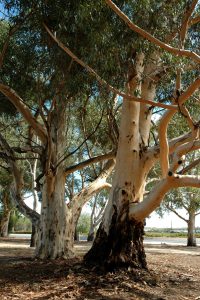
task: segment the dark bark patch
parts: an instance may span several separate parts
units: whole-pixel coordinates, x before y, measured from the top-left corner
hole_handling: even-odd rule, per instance
[[[122,190],[122,195],[127,195],[127,192],[124,190]]]
[[[108,234],[104,230],[103,225],[100,226],[95,239],[92,247],[89,252],[85,255],[84,259],[87,264],[102,268],[107,271],[114,271],[118,269],[139,268],[147,268],[146,258],[143,245],[144,224],[141,222],[139,223],[133,220],[129,220],[128,213],[129,202],[127,200],[123,205],[119,214],[117,211],[117,208],[115,207]]]

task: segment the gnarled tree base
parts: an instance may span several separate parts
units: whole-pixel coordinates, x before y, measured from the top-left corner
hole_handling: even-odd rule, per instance
[[[101,268],[102,267],[109,271],[120,269],[138,268],[142,268],[147,269],[146,256],[144,251],[143,242],[144,226],[142,222],[138,223],[132,220],[126,218],[122,221],[114,216],[113,216],[108,236],[104,230],[102,224],[99,228],[98,232],[93,245],[89,252],[85,255],[84,259],[86,263],[90,265],[94,265]]]

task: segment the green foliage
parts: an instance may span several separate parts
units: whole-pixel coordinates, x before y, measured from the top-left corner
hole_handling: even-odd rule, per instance
[[[81,215],[78,221],[77,229],[78,233],[83,234],[88,234],[90,226],[90,215],[86,213],[85,213],[81,214]]]
[[[31,232],[32,228],[32,226],[31,221],[27,218],[23,216],[15,209],[11,214],[9,222],[9,232]]]
[[[178,238],[187,238],[187,233],[185,232],[167,232],[161,231],[163,232],[153,231],[146,231],[145,233],[145,237],[153,238],[160,237]],[[200,234],[198,233],[195,234],[196,238],[200,238]]]

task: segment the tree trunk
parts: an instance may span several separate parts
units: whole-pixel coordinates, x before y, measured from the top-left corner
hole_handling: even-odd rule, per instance
[[[143,196],[146,176],[145,163],[143,160],[143,154],[145,150],[144,143],[141,139],[139,127],[140,125],[140,104],[133,101],[129,101],[123,100],[122,111],[118,149],[116,159],[116,167],[115,174],[108,204],[106,208],[104,217],[96,236],[93,246],[89,252],[85,255],[85,261],[90,264],[96,264],[100,266],[104,265],[106,269],[111,270],[121,268],[138,267],[143,268],[147,267],[143,243],[143,220],[136,222],[133,218],[129,219],[129,209],[130,203],[137,203],[142,200]],[[136,58],[136,63],[134,69],[134,75],[128,83],[127,87],[129,95],[136,92],[141,93],[141,75],[143,71],[143,54],[138,54]]]
[[[44,179],[42,193],[42,201],[40,225],[37,244],[36,247],[36,256],[42,259],[47,259],[68,258],[74,256],[73,247],[73,242],[74,235],[71,239],[72,226],[71,221],[71,213],[65,202],[65,184],[66,176],[64,170],[63,153],[65,153],[65,123],[66,125],[65,103],[58,97],[55,103],[55,107],[52,107],[52,111],[49,117],[48,132],[48,139],[44,155]]]
[[[0,236],[3,237],[7,237],[8,235],[8,228],[10,216],[11,210],[4,210],[3,215],[1,220],[0,229]]]
[[[189,211],[188,229],[187,246],[196,246],[195,228],[195,212],[191,211]]]
[[[30,164],[30,166],[32,177],[32,183],[33,201],[33,210],[36,211],[37,211],[38,203],[38,195],[36,189],[37,185],[36,181],[37,161],[38,161],[36,157],[33,162],[33,168]],[[32,223],[32,231],[31,236],[30,247],[36,247],[36,245],[38,234],[38,227],[37,225]],[[38,142],[37,138],[36,141],[37,142]]]
[[[138,103],[124,99],[122,107],[121,120],[118,145],[116,160],[116,169],[108,204],[101,224],[92,247],[85,257],[86,263],[94,263],[100,266],[104,265],[107,268],[111,270],[121,268],[136,267],[147,268],[146,259],[143,244],[143,239],[144,219],[146,216],[136,219],[129,209],[133,206],[137,207],[138,203],[143,201],[143,197],[145,190],[146,177],[152,166],[152,160],[146,156],[147,150],[149,146],[149,138],[151,122],[151,110],[149,105]],[[131,95],[140,95],[145,99],[154,99],[156,90],[156,82],[155,71],[159,65],[159,58],[156,51],[149,60],[144,65],[144,55],[141,53],[136,54],[134,61],[134,65],[131,65],[129,70],[127,88],[127,94]]]
[[[30,247],[36,247],[37,237],[37,232],[38,230],[37,225],[36,227],[33,223],[32,226],[32,231],[31,236]]]
[[[36,256],[42,259],[55,259],[61,257],[65,257],[66,253],[65,252],[65,242],[68,238],[66,231],[66,206],[64,197],[65,195],[65,178],[63,175],[62,167],[55,175],[52,173],[46,175],[42,193],[42,201],[41,214],[40,225],[37,244],[36,247]]]
[[[116,210],[116,212],[113,216],[110,227],[109,234],[106,233],[101,223],[97,233],[93,246],[89,252],[85,256],[85,261],[90,264],[100,266],[104,266],[105,270],[112,271],[121,268],[146,268],[147,266],[146,262],[146,258],[143,245],[143,223],[136,223],[132,220],[129,220],[126,214],[125,220],[123,215],[118,215]]]
[[[7,192],[5,190],[2,194],[3,209],[3,213],[0,225],[0,236],[3,237],[7,237],[8,235],[8,227],[9,223],[10,215],[12,209],[10,204],[10,200]]]

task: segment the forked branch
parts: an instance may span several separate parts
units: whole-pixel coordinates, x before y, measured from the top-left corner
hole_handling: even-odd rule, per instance
[[[200,188],[200,176],[184,175],[174,175],[176,176],[171,176],[161,180],[158,184],[156,184],[145,200],[146,201],[141,202],[136,205],[135,203],[131,204],[130,205],[129,214],[130,218],[132,218],[135,220],[141,221],[148,216],[159,206],[165,195],[168,191],[174,188],[183,187],[193,187]]]
[[[148,40],[155,45],[159,46],[160,48],[165,50],[177,56],[184,57],[182,56],[190,58],[199,63],[200,63],[200,57],[198,54],[188,50],[186,50],[175,48],[163,42],[156,38],[152,35],[138,26],[133,23],[114,3],[110,0],[105,0],[105,1],[118,16],[128,25],[130,29],[139,34],[144,38]]]
[[[148,104],[154,107],[161,107],[166,109],[177,110],[177,106],[175,105],[167,105],[163,103],[159,103],[146,99],[141,98],[127,94],[115,88],[109,84],[96,73],[97,72],[81,60],[66,46],[53,34],[47,26],[48,25],[44,24],[45,29],[52,38],[64,52],[68,54],[70,57],[84,68],[92,75],[93,75],[100,84],[106,86],[109,91],[111,91],[116,94],[123,97],[124,99],[137,102],[144,103]]]

